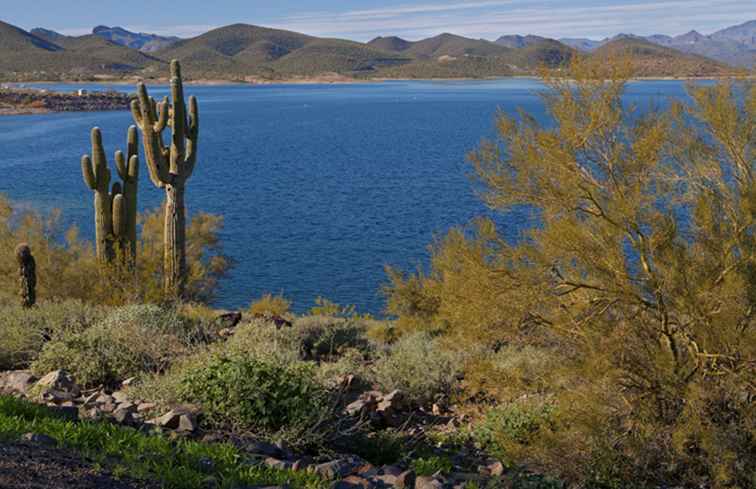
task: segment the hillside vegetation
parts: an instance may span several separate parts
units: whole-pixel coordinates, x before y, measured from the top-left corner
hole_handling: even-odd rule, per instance
[[[167,76],[167,60],[179,59],[195,79],[218,79],[244,81],[310,78],[327,75],[362,78],[478,78],[537,73],[540,68],[560,68],[578,54],[576,50],[557,41],[536,36],[503,36],[496,42],[468,38],[448,33],[417,41],[409,41],[396,37],[379,37],[367,43],[315,37],[300,33],[245,24],[236,24],[212,30],[191,39],[163,39],[143,53],[149,35],[129,35],[128,31],[99,29],[98,33],[77,37],[66,36],[44,29],[34,29],[33,34],[0,22],[0,77],[7,80],[80,79],[137,77],[158,78]],[[737,73],[730,67],[700,56],[687,54],[636,38],[622,38],[604,44],[591,55],[605,60],[621,53],[635,56],[637,73],[641,76],[716,76]],[[142,46],[143,52],[126,46]]]

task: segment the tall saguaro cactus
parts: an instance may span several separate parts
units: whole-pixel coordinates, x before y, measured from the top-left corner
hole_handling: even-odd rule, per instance
[[[16,257],[19,268],[19,278],[21,303],[24,308],[29,308],[33,307],[36,301],[36,264],[29,245],[25,243],[20,243],[16,249]]]
[[[184,197],[186,183],[195,168],[197,156],[199,125],[198,103],[195,97],[190,97],[188,113],[183,91],[180,63],[174,59],[171,63],[171,102],[167,97],[159,104],[149,96],[144,83],[138,83],[138,99],[133,101],[131,105],[132,115],[143,136],[143,142],[150,178],[154,185],[165,190],[164,255],[164,290],[167,296],[178,298],[183,297],[186,281],[186,223]],[[167,125],[173,130],[169,148],[165,146],[162,135]]]
[[[95,126],[91,132],[92,156],[84,155],[81,161],[83,178],[85,182],[94,192],[96,251],[98,262],[103,265],[111,264],[115,256],[114,242],[118,241],[122,242],[126,240],[127,207],[120,183],[116,182],[109,190],[111,176],[102,142],[101,130]]]

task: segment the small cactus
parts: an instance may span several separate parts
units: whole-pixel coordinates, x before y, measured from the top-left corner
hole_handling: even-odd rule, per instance
[[[92,156],[84,155],[81,160],[83,177],[88,187],[94,191],[96,250],[97,260],[102,264],[112,264],[115,257],[116,243],[123,252],[128,248],[133,259],[135,253],[136,227],[136,203],[138,168],[138,158],[136,154],[136,138],[133,130],[129,130],[129,165],[125,166],[125,158],[121,152],[116,152],[116,164],[120,176],[126,175],[123,186],[117,181],[110,187],[111,175],[103,146],[100,128],[94,127],[91,132]],[[134,205],[130,205],[130,199],[134,200]]]
[[[21,305],[26,308],[32,308],[36,301],[36,264],[29,245],[25,243],[21,243],[16,248],[15,253],[19,268],[19,276]]]
[[[188,110],[184,97],[180,63],[175,59],[171,63],[171,104],[166,96],[160,104],[149,96],[145,86],[142,82],[137,85],[138,98],[132,102],[131,109],[134,120],[142,134],[147,166],[151,180],[156,187],[164,189],[166,193],[164,235],[164,293],[170,297],[179,298],[183,296],[186,280],[186,224],[184,198],[186,183],[196,166],[199,129],[199,115],[196,97],[189,97]],[[162,133],[169,125],[172,131],[171,143],[169,147],[165,146]]]

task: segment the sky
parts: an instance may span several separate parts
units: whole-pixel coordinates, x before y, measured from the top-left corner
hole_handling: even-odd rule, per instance
[[[71,35],[87,34],[96,25],[120,26],[135,31],[191,37],[213,28],[235,23],[246,23],[287,29],[312,35],[367,41],[379,35],[398,35],[411,41],[447,32],[475,38],[495,39],[504,34],[533,34],[551,37],[584,37],[598,39],[620,33],[647,35],[659,33],[672,35],[681,34],[693,29],[705,34],[756,18],[756,0],[413,0],[277,0],[273,1],[239,0],[0,0],[0,20],[28,29],[43,27]]]

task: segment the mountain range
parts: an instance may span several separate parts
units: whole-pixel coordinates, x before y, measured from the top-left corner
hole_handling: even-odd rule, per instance
[[[536,36],[508,35],[493,41],[469,38],[447,33],[414,42],[394,36],[376,38],[366,43],[340,39],[317,37],[290,31],[244,24],[236,24],[214,29],[191,39],[181,39],[144,33],[135,33],[119,27],[98,26],[87,36],[69,36],[43,28],[27,31],[0,21],[0,79],[16,81],[27,80],[82,80],[124,78],[165,78],[169,59],[179,59],[193,79],[217,79],[241,81],[277,80],[318,77],[327,74],[353,78],[472,78],[532,74],[541,66],[560,67],[582,51],[599,58],[628,52],[632,54],[638,75],[653,76],[716,76],[734,73],[733,67],[690,50],[684,52],[671,42],[621,35],[590,46]],[[743,24],[709,36],[718,42],[754,43]]]
[[[708,35],[704,35],[694,30],[678,36],[673,36],[658,34],[644,37],[630,34],[622,34],[601,40],[595,40],[580,38],[561,38],[560,42],[583,52],[591,52],[610,42],[625,38],[633,38],[642,39],[658,45],[671,48],[686,53],[700,55],[732,65],[747,68],[753,68],[756,64],[756,19],[741,24],[723,29]]]

